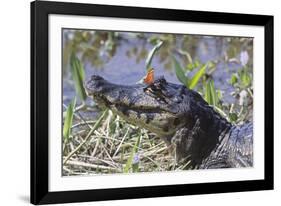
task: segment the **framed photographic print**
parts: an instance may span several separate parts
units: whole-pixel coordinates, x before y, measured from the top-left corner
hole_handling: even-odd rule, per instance
[[[273,16],[194,11],[69,3],[36,1],[31,3],[31,203],[42,204],[121,199],[216,193],[273,189]]]

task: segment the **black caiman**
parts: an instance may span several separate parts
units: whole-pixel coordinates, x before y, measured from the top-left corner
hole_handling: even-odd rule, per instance
[[[248,167],[253,166],[253,125],[249,122],[239,126],[230,123],[217,112],[195,91],[188,89],[184,86],[167,82],[163,77],[157,79],[152,83],[148,85],[137,84],[133,85],[120,85],[111,83],[99,76],[94,75],[85,84],[88,95],[92,97],[99,105],[110,109],[129,123],[146,129],[162,138],[167,144],[175,149],[176,160],[180,162],[184,160],[188,160],[192,168],[202,169],[215,168],[225,168]]]

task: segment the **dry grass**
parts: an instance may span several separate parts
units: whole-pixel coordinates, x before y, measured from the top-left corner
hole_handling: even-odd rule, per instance
[[[67,142],[63,142],[63,157],[64,161],[63,170],[63,175],[85,175],[96,174],[117,173],[140,172],[155,172],[176,170],[180,170],[188,165],[177,165],[173,153],[171,151],[161,139],[148,131],[129,124],[123,121],[120,117],[115,115],[110,111],[106,114],[104,116],[98,128],[93,131],[93,127],[97,121],[88,121],[84,119],[78,111],[76,111],[74,117],[75,123],[72,127],[72,134]]]

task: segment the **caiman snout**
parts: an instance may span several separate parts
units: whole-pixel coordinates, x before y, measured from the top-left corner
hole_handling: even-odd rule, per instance
[[[92,96],[95,100],[98,103],[102,104],[106,103],[107,105],[110,104],[128,104],[132,102],[135,95],[134,92],[133,87],[123,86],[125,85],[119,85],[111,83],[103,78],[103,77],[97,75],[93,75],[86,83],[85,86],[88,96]]]
[[[108,83],[103,77],[96,75],[92,75],[94,76],[91,76],[90,80],[87,81],[85,85],[86,90],[88,94],[89,95],[93,95],[97,93],[103,92],[103,91],[105,87],[106,89],[105,84],[109,84]]]

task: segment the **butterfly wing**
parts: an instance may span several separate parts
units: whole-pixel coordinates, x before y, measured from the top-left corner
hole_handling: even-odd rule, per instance
[[[143,81],[145,82],[143,83],[150,84],[154,82],[154,70],[152,67],[148,72],[146,76]]]

